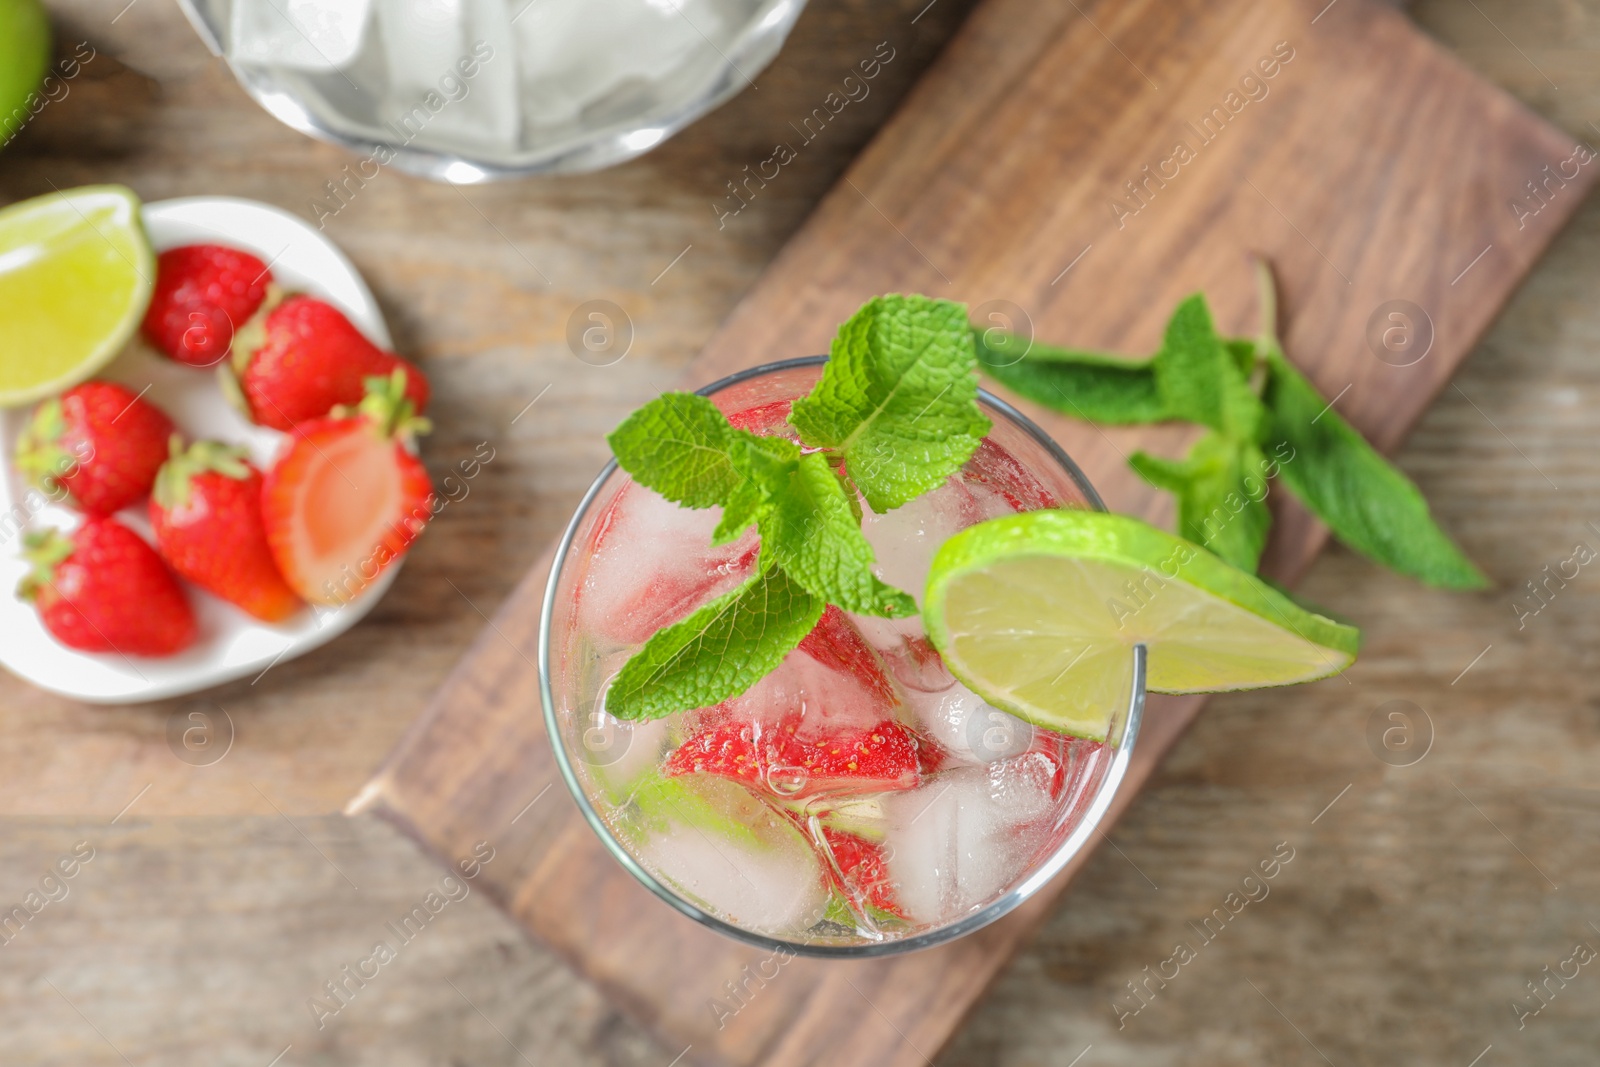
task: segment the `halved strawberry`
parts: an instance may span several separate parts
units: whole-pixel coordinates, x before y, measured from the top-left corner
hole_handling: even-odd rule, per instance
[[[183,577],[265,621],[278,622],[295,613],[303,604],[281,575],[269,549],[262,514],[262,475],[245,457],[247,450],[211,441],[198,442],[186,449],[174,434],[170,457],[158,475],[150,504],[151,523],[160,555]]]
[[[169,417],[156,406],[122,385],[95,380],[76,385],[58,397],[40,403],[18,442],[16,464],[33,486],[52,497],[65,489],[70,504],[89,514],[108,515],[145,498],[167,454],[169,440],[176,428]]]
[[[227,358],[236,333],[254,315],[266,297],[272,278],[267,265],[249,252],[213,244],[195,244],[168,249],[158,256],[157,279],[141,330],[148,341],[162,353],[179,362],[198,367],[210,367]]]
[[[313,604],[344,604],[364,590],[384,568],[405,554],[433,513],[434,497],[427,472],[410,447],[416,435],[427,432],[429,423],[416,415],[407,391],[407,372],[397,367],[388,378],[369,378],[367,395],[357,409],[299,425],[264,480],[262,506],[269,547],[286,581],[295,592]]]
[[[79,650],[155,657],[174,654],[192,644],[197,635],[197,621],[181,586],[157,553],[131,530],[112,519],[90,516],[68,537],[53,529],[27,534],[24,557],[33,567],[17,588],[18,597],[34,603],[46,628],[63,644]]]
[[[328,416],[336,406],[358,404],[365,394],[365,381],[372,377],[388,377],[398,370],[405,371],[406,394],[417,414],[425,412],[430,394],[427,379],[415,365],[373,344],[336,307],[309,296],[294,293],[277,302],[270,300],[236,338],[231,359],[219,369],[223,390],[254,423],[285,431],[299,423]]]
[[[890,718],[864,728],[847,728],[802,735],[802,716],[792,713],[771,726],[736,720],[708,725],[680,745],[663,763],[667,776],[702,773],[733,779],[786,799],[835,792],[863,793],[912,789],[921,782],[918,741],[911,729]]]

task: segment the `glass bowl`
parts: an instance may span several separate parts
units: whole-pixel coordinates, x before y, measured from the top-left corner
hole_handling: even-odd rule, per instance
[[[278,0],[178,0],[192,25],[213,53],[225,59],[241,85],[267,112],[301,133],[348,148],[363,157],[315,195],[331,197],[330,212],[386,166],[435,180],[466,184],[537,174],[593,171],[639,156],[738,93],[776,56],[806,2],[797,0],[629,0],[638,6],[583,0],[357,0],[340,6]]]

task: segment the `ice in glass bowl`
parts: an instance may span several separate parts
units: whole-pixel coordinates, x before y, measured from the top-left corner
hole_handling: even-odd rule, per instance
[[[779,50],[806,0],[179,0],[194,27],[256,100],[277,118],[304,133],[352,148],[365,158],[330,179],[329,197],[352,193],[388,165],[422,176],[464,184],[532,173],[594,170],[638,156],[748,86]]]

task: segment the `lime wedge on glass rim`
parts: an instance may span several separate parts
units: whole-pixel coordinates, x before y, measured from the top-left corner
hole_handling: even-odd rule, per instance
[[[0,407],[18,406],[52,395],[92,376],[120,352],[140,323],[149,301],[155,272],[155,260],[140,219],[140,201],[132,191],[119,186],[88,186],[39,197],[0,210],[0,354]]]
[[[1156,693],[1201,693],[1293,684],[1334,675],[1354,661],[1360,631],[1304,608],[1282,592],[1189,542],[1130,517],[1102,512],[1043,510],[983,522],[951,537],[936,553],[926,588],[922,617],[928,634],[952,673],[991,704],[1046,729],[1098,740],[1106,738],[1114,711],[1125,700],[1134,644],[1147,646],[1147,688]]]

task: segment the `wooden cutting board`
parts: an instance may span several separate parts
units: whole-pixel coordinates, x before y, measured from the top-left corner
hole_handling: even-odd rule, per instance
[[[907,289],[1001,309],[1045,340],[1138,353],[1153,351],[1168,312],[1184,294],[1203,288],[1225,330],[1251,332],[1256,308],[1248,254],[1264,253],[1278,270],[1288,351],[1354,424],[1392,451],[1592,184],[1600,163],[1423,37],[1402,15],[1368,0],[1083,0],[1066,4],[985,0],[904,105],[819,206],[686,375],[690,387],[758,362],[825,351],[834,326],[871,294]],[[448,862],[469,855],[480,839],[497,849],[478,884],[529,929],[695,1061],[743,1064],[916,1064],[933,1057],[1073,872],[1006,919],[957,943],[911,956],[853,964],[777,959],[703,930],[653,898],[605,854],[561,784],[543,731],[534,658],[547,558],[519,586],[351,811],[377,811]],[[1169,427],[1104,432],[1024,406],[1073,453],[1112,507],[1169,523],[1171,506],[1127,471],[1123,456],[1137,446],[1176,454],[1186,435]],[[1200,699],[1154,699],[1114,815],[1122,810],[1200,707]],[[1293,506],[1281,508],[1267,569],[1292,581],[1322,545],[1324,532]]]

